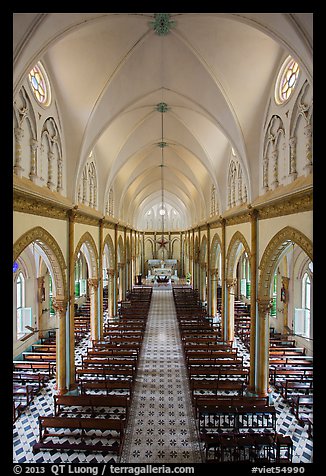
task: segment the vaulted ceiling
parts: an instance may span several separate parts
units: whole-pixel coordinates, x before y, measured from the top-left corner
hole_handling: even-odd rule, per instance
[[[92,150],[96,159],[98,182],[99,211],[104,212],[109,188],[114,187],[117,218],[137,229],[143,229],[145,213],[160,203],[163,171],[164,201],[180,215],[184,229],[205,219],[209,210],[208,197],[212,183],[216,186],[220,211],[225,210],[227,197],[227,167],[232,147],[241,162],[247,178],[249,202],[258,196],[258,163],[262,124],[268,100],[282,59],[290,53],[310,78],[312,74],[312,14],[252,13],[170,13],[170,31],[165,35],[158,35],[153,28],[154,13],[15,13],[14,18],[14,84],[16,91],[31,68],[41,58],[47,70],[56,95],[65,141],[65,155],[67,162],[67,195],[74,203],[83,167]],[[164,166],[162,170],[162,149],[157,145],[162,139],[162,119],[163,117]],[[157,104],[167,103],[168,109],[164,114],[157,111]]]

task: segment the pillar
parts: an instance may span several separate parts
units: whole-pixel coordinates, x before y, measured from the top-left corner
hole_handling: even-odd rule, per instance
[[[21,167],[22,157],[22,151],[21,142],[24,136],[24,130],[19,127],[14,129],[15,139],[15,154],[14,171],[15,175],[16,175],[21,178],[22,177],[22,173],[24,170],[22,166]]]
[[[290,150],[290,172],[289,174],[291,178],[292,182],[297,178],[296,161],[296,150],[297,140],[295,136],[294,136],[292,137],[291,137],[289,142]]]
[[[61,395],[67,392],[66,381],[66,321],[67,299],[58,296],[54,298],[52,304],[55,311],[56,317],[57,328],[56,337],[56,390],[58,395]]]
[[[221,279],[222,292],[221,301],[221,334],[222,338],[226,340],[227,329],[226,324],[226,318],[227,320],[226,311],[226,220],[221,218],[222,229],[221,252],[221,264],[222,262]]]
[[[306,164],[304,167],[305,175],[307,176],[311,174],[313,165],[312,164],[312,126],[311,124],[307,124],[304,129],[304,134],[306,138],[306,142],[305,146],[306,148]]]
[[[103,220],[102,218],[99,222],[99,267],[98,265],[99,273],[98,279],[99,281],[99,318],[98,316],[99,322],[99,339],[101,340],[103,337],[103,328],[104,324],[103,319],[104,315],[103,304]]]
[[[53,165],[54,159],[55,157],[53,152],[49,150],[48,155],[48,176],[47,187],[52,191],[56,190],[55,189],[55,185],[53,181]]]
[[[269,384],[269,316],[272,305],[272,300],[269,298],[263,297],[257,299],[258,306],[257,347],[257,375],[255,392],[259,397],[268,396]]]
[[[114,300],[113,298],[114,306],[114,316],[118,316],[118,297],[119,293],[117,284],[118,276],[118,224],[115,224],[114,245],[114,256],[115,254],[114,263],[114,282],[113,280],[114,288]]]
[[[115,301],[114,288],[114,284],[115,270],[113,269],[107,269],[108,283],[108,311],[109,317],[111,317],[115,316]]]
[[[99,331],[98,308],[98,296],[97,292],[99,281],[97,278],[89,278],[88,280],[90,300],[90,326],[91,340],[99,340]]]
[[[69,349],[69,353],[68,356],[70,369],[69,376],[69,389],[73,389],[76,388],[75,379],[75,350],[74,319],[75,315],[74,306],[75,301],[74,274],[75,263],[74,250],[74,224],[76,213],[76,208],[69,210],[69,242],[68,246],[69,254],[69,341],[68,345]]]
[[[248,390],[253,393],[255,388],[256,372],[256,331],[257,309],[257,264],[258,242],[258,212],[256,209],[252,209],[250,213],[251,235],[251,244],[250,267],[250,273],[251,277],[250,286],[250,366],[249,383]]]
[[[227,308],[228,312],[226,324],[226,340],[229,341],[233,341],[234,339],[234,301],[235,291],[237,283],[237,279],[233,278],[226,280],[227,296]]]
[[[33,139],[32,138],[30,143],[31,149],[31,159],[30,172],[29,176],[31,180],[31,181],[35,182],[35,180],[37,177],[37,160],[36,155],[38,144],[37,140]]]
[[[208,316],[212,316],[211,307],[211,295],[212,291],[211,290],[212,286],[211,277],[211,265],[210,260],[211,262],[210,243],[210,226],[208,223],[207,228],[207,287],[206,291],[207,309]]]

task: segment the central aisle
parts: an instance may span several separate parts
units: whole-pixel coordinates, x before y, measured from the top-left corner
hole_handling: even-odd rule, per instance
[[[125,443],[121,458],[121,463],[202,463],[197,434],[191,406],[187,376],[176,316],[175,307],[171,288],[163,287],[153,288],[151,304],[140,359]]]

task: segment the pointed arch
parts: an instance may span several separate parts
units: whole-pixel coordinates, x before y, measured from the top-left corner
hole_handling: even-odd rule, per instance
[[[109,265],[110,269],[113,269],[114,267],[115,259],[114,244],[111,235],[108,233],[104,240],[103,245],[103,252],[104,254],[105,246],[107,246],[108,251]]]
[[[78,253],[81,249],[84,243],[90,256],[86,256],[86,259],[88,262],[90,274],[90,277],[97,278],[99,274],[98,271],[98,254],[95,242],[93,238],[88,231],[82,235],[76,247],[74,255],[74,261],[76,261]]]
[[[250,249],[248,244],[245,238],[241,232],[237,231],[233,236],[229,244],[226,256],[226,278],[231,279],[235,277],[236,267],[237,258],[238,258],[239,245],[242,245],[246,252],[250,257]]]
[[[47,231],[44,228],[37,226],[26,232],[14,243],[13,250],[13,259],[15,262],[29,244],[36,242],[44,252],[48,258],[52,269],[55,291],[56,289],[56,297],[65,298],[67,297],[67,289],[66,268],[67,268],[63,254],[55,238]]]
[[[218,264],[217,263],[218,252],[218,248],[222,249],[222,243],[220,238],[218,234],[216,233],[215,232],[211,245],[210,258],[211,268],[217,268]]]
[[[260,274],[258,288],[258,295],[260,299],[269,299],[271,292],[271,286],[275,269],[281,255],[290,242],[296,243],[308,256],[311,261],[313,261],[313,248],[312,241],[301,232],[295,228],[287,226],[281,230],[271,239],[264,252],[259,266]]]

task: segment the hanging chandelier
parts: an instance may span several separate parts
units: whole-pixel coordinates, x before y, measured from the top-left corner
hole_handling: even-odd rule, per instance
[[[166,245],[171,241],[164,238],[165,226],[165,219],[166,211],[164,193],[164,166],[165,168],[164,159],[164,150],[168,144],[164,140],[164,122],[163,118],[164,114],[168,111],[168,107],[166,103],[162,102],[156,105],[156,110],[161,113],[161,141],[157,144],[161,151],[161,162],[159,166],[161,169],[161,205],[159,211],[161,218],[161,239],[155,241],[159,244],[159,248],[162,249],[163,257],[163,263],[164,261],[164,254],[166,249]]]

